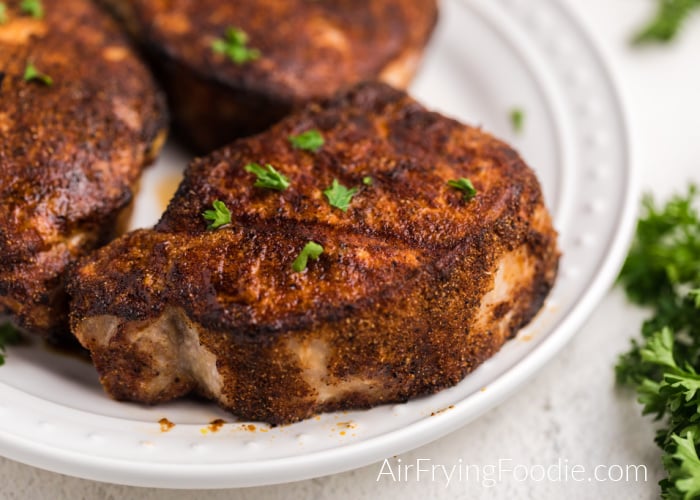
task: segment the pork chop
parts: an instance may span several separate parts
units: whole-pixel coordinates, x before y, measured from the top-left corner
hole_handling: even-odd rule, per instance
[[[101,0],[119,14],[159,70],[161,81],[170,98],[174,117],[182,135],[200,152],[208,152],[238,137],[262,131],[294,109],[313,99],[330,96],[340,89],[364,80],[377,78],[397,86],[406,86],[418,65],[423,48],[436,22],[437,8],[435,0],[314,1],[310,0],[239,0],[235,2],[216,0]]]
[[[279,424],[296,421],[323,411],[357,408],[404,400],[452,386],[492,354],[539,310],[555,279],[558,260],[556,237],[536,177],[513,149],[484,132],[426,110],[406,94],[379,83],[370,83],[294,114],[261,135],[239,140],[189,165],[184,180],[156,228],[129,233],[82,260],[70,282],[72,331],[90,352],[106,391],[116,399],[158,404],[197,391],[242,418]],[[319,130],[325,142],[318,150],[295,148],[289,138],[310,130]],[[276,185],[257,177],[255,165],[269,165],[290,182]],[[323,192],[335,183],[355,192],[347,206]],[[221,201],[232,216],[215,224],[201,215]],[[323,248],[300,266],[298,258],[310,241]],[[476,193],[464,187],[470,181]]]
[[[46,0],[37,3],[16,1],[6,2],[5,22],[0,25],[0,217],[0,314],[8,313],[25,329],[47,336],[68,331],[67,302],[63,287],[64,269],[107,237],[121,211],[130,201],[133,188],[143,166],[151,162],[162,144],[165,134],[164,100],[160,95],[150,74],[134,53],[116,23],[89,0]]]

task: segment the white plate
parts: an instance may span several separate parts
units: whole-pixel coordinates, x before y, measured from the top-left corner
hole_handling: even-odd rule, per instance
[[[526,330],[454,388],[404,404],[383,406],[371,410],[323,415],[305,422],[271,429],[264,425],[234,422],[232,417],[208,403],[183,401],[151,408],[111,401],[103,394],[91,365],[46,350],[39,344],[10,348],[7,365],[0,369],[0,453],[13,459],[66,474],[125,484],[179,488],[212,488],[269,484],[313,477],[358,467],[425,444],[467,423],[506,398],[559,350],[575,332],[611,284],[624,255],[633,224],[635,200],[626,126],[619,98],[599,53],[565,6],[555,0],[451,0],[444,3],[439,27],[412,91],[425,104],[470,123],[476,123],[513,142],[539,175],[559,232],[563,255],[559,280],[542,312]],[[147,172],[137,205],[135,225],[146,226],[156,221],[186,159],[171,145],[157,167]],[[524,133],[517,135],[511,131],[509,112],[514,106],[526,110]],[[216,417],[230,422],[214,433],[206,425]],[[161,432],[158,420],[164,416],[177,425],[168,432]]]

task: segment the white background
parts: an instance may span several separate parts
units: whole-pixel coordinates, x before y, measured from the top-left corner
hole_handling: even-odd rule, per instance
[[[560,459],[591,469],[599,464],[611,465],[646,464],[648,473],[647,482],[518,482],[507,476],[499,484],[487,489],[477,481],[430,481],[427,475],[419,482],[392,482],[388,475],[377,481],[381,463],[339,475],[284,485],[236,490],[192,492],[133,488],[81,480],[43,471],[0,458],[0,497],[29,499],[84,498],[174,499],[289,498],[357,498],[400,497],[405,500],[431,498],[635,498],[658,498],[658,481],[663,475],[659,453],[653,442],[654,422],[640,417],[634,394],[615,388],[613,366],[618,354],[626,349],[629,337],[637,333],[644,313],[627,305],[617,289],[607,296],[574,340],[514,397],[468,426],[431,444],[400,457],[405,464],[423,458],[449,467],[461,463],[486,466],[504,458],[514,464],[551,464]],[[649,16],[656,3],[652,0],[569,0],[610,57],[628,107],[633,136],[633,148],[640,172],[642,188],[661,197],[684,189],[688,180],[700,181],[700,14],[694,18],[678,41],[670,45],[639,49],[628,46],[629,35]]]

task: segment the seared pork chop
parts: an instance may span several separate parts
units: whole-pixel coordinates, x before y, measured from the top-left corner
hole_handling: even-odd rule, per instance
[[[45,0],[38,4],[17,1],[6,2],[6,22],[0,25],[0,210],[0,313],[8,313],[25,329],[47,336],[59,331],[68,332],[67,301],[62,285],[65,267],[93,248],[107,236],[120,212],[130,201],[133,187],[144,165],[151,162],[163,142],[165,127],[164,104],[148,71],[136,56],[116,23],[89,0]]]
[[[83,260],[70,281],[72,331],[89,351],[107,392],[115,398],[155,404],[198,391],[240,417],[278,424],[296,421],[323,411],[364,407],[399,401],[452,386],[492,354],[539,310],[555,279],[558,257],[556,239],[537,179],[515,151],[489,134],[428,111],[402,92],[378,83],[364,84],[323,104],[314,104],[280,122],[268,132],[236,142],[190,164],[184,180],[156,228],[129,233]],[[261,188],[251,164],[270,165],[290,182],[284,190]],[[311,129],[319,130],[325,142],[317,152],[295,148],[288,139]],[[337,180],[340,186],[357,189],[348,206],[332,206],[324,191]],[[231,212],[231,222],[213,229],[203,215],[218,199]],[[297,258],[309,241],[321,245],[324,251],[300,267]],[[466,178],[474,185],[475,196],[465,186]]]
[[[435,0],[314,1],[310,0],[240,0],[233,2],[218,0],[101,0],[119,14],[161,73],[161,81],[170,97],[174,116],[181,132],[196,149],[207,152],[238,137],[262,131],[294,109],[312,99],[330,96],[340,89],[363,80],[378,78],[396,86],[406,86],[416,69],[423,49],[436,21],[437,9]]]

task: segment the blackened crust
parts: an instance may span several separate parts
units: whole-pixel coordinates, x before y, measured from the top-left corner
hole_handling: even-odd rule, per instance
[[[133,187],[143,166],[151,162],[163,142],[166,124],[164,101],[148,71],[133,52],[127,40],[112,19],[87,0],[43,0],[45,18],[35,19],[20,12],[19,2],[8,2],[8,22],[0,26],[0,68],[4,75],[0,87],[0,285],[0,312],[8,313],[25,329],[47,336],[67,329],[67,304],[63,287],[64,268],[108,237],[119,212],[131,201]],[[29,62],[54,80],[50,87],[36,81],[25,81],[23,75]]]
[[[281,423],[302,419],[320,411],[370,406],[427,394],[455,384],[494,352],[538,311],[554,281],[558,259],[556,237],[535,175],[511,148],[485,133],[428,111],[403,93],[380,84],[365,84],[322,104],[314,104],[261,135],[239,141],[189,165],[185,179],[156,229],[132,232],[85,259],[71,283],[73,328],[81,342],[90,349],[106,389],[116,398],[156,403],[194,391],[201,391],[241,417]],[[162,352],[174,345],[187,345],[195,335],[198,361],[213,355],[219,384],[205,380],[188,351],[174,350],[172,356],[189,367],[163,383]],[[242,168],[249,162],[270,163],[291,180],[291,188],[281,192],[253,188],[254,177]],[[334,180],[360,188],[346,213],[330,206],[321,192]],[[287,137],[311,128],[319,128],[327,142],[317,154],[292,149]],[[233,224],[210,232],[201,215],[218,198],[232,211]],[[325,252],[302,273],[291,272],[291,263],[309,240],[321,243]],[[463,177],[471,179],[479,194],[469,202],[446,181]],[[111,324],[108,336],[94,325]],[[361,183],[365,176],[372,176],[372,186]]]
[[[435,0],[393,0],[316,2],[307,0],[240,0],[236,2],[172,0],[168,1],[138,0],[100,0],[117,13],[142,46],[161,76],[161,81],[170,98],[177,125],[183,136],[199,151],[208,152],[238,137],[262,131],[293,110],[314,99],[329,97],[339,90],[364,80],[380,79],[396,85],[407,85],[417,66],[423,49],[436,23],[437,7]],[[238,65],[211,50],[212,41],[223,37],[228,27],[241,28],[249,37],[248,46],[260,50],[261,59]]]

